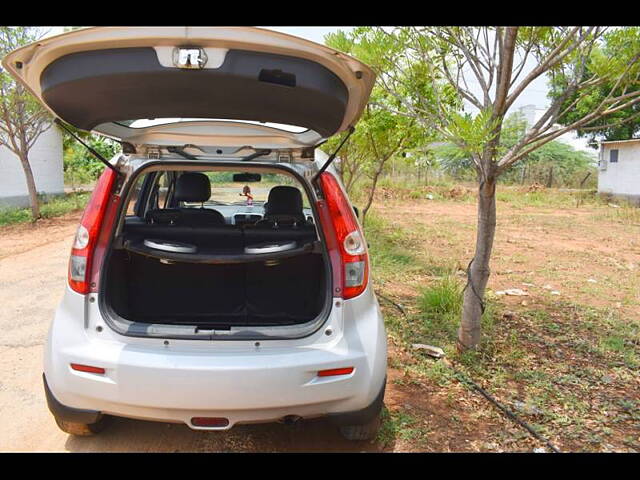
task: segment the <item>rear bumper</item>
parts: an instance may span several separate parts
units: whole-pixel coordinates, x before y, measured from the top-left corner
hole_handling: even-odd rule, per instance
[[[54,416],[62,420],[70,422],[89,424],[97,422],[102,416],[102,412],[89,410],[78,409],[66,406],[59,402],[51,392],[47,383],[46,377],[43,373],[43,383],[48,406],[49,409]],[[328,415],[330,422],[335,425],[352,425],[365,424],[374,418],[383,409],[386,380],[373,402],[368,406],[363,409],[351,412],[333,413]]]
[[[47,383],[45,374],[43,372],[43,383],[48,407],[51,412],[56,418],[69,422],[89,424],[97,422],[101,416],[101,412],[90,410],[79,409],[68,407],[59,402],[51,392]]]
[[[334,422],[348,424],[364,423],[378,411],[382,403],[386,370],[386,335],[377,302],[366,293],[333,309],[329,322],[313,336],[297,340],[269,340],[257,345],[252,341],[230,341],[164,340],[160,338],[135,338],[118,335],[106,326],[103,319],[89,308],[89,315],[84,325],[79,314],[84,310],[84,297],[68,291],[51,326],[44,356],[45,389],[50,409],[54,414],[73,422],[90,423],[100,414],[185,424],[196,429],[227,429],[238,423],[253,423],[277,421],[287,416],[307,418],[330,416]],[[196,427],[191,422],[192,417],[224,417],[230,422],[224,427]],[[353,372],[347,375],[319,377],[318,370],[353,367]],[[82,372],[71,369],[73,363],[105,368],[104,375]],[[332,335],[324,334],[330,326]]]

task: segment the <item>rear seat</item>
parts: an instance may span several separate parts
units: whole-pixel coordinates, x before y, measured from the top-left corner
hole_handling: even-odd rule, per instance
[[[240,251],[244,248],[243,233],[240,226],[228,225],[193,227],[189,226],[133,223],[125,225],[125,239],[135,241],[142,241],[145,239],[153,239],[170,240],[194,244],[198,247],[233,251],[234,250]]]
[[[316,237],[315,227],[311,225],[297,228],[286,228],[270,229],[247,226],[226,225],[202,227],[193,227],[173,225],[135,223],[127,223],[125,227],[125,240],[142,241],[146,239],[154,239],[171,240],[180,242],[191,243],[199,247],[224,250],[236,250],[241,253],[246,246],[269,242],[292,240],[297,242],[299,246],[314,241]]]
[[[244,247],[263,243],[293,240],[300,246],[313,241],[317,238],[315,226],[306,221],[303,211],[303,202],[300,189],[290,186],[276,186],[270,190],[268,200],[265,206],[265,217],[254,225],[210,225],[205,211],[200,214],[200,209],[171,209],[150,211],[145,224],[134,223],[125,225],[126,237],[132,240],[157,239],[179,241],[194,244],[198,247],[243,252]],[[183,174],[179,179],[193,180],[189,190],[184,189],[181,195],[192,200],[197,190],[204,190],[196,195],[199,199],[210,196],[210,190],[206,191],[210,181],[191,174]],[[197,224],[185,221],[186,210],[192,210],[199,214]]]

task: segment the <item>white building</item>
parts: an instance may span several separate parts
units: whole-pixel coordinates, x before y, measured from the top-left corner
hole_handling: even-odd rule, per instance
[[[59,128],[54,125],[40,135],[30,151],[29,156],[37,191],[43,194],[60,194],[64,193],[63,168],[63,157],[62,134]],[[0,208],[14,206],[29,207],[29,199],[25,174],[19,159],[5,145],[0,145]]]
[[[632,139],[617,141],[604,141],[600,143],[600,149],[598,175],[598,192],[610,194],[627,199],[640,204],[640,139]]]
[[[575,150],[584,151],[591,154],[595,154],[595,150],[589,146],[588,139],[578,137],[576,131],[570,131],[558,137],[556,140],[572,146]],[[531,104],[525,105],[518,108],[519,113],[524,117],[527,123],[528,127],[530,127],[541,118],[542,115],[546,112],[547,108],[538,108],[536,105]],[[555,127],[560,128],[557,124]]]

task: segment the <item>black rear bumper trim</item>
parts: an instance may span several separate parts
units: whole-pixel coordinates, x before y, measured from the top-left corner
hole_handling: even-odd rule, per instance
[[[56,399],[50,390],[44,374],[43,372],[43,381],[45,393],[49,410],[57,418],[69,422],[88,424],[96,423],[101,418],[102,414],[98,411],[79,409],[65,406]]]
[[[375,416],[379,414],[383,407],[384,403],[384,396],[386,385],[386,376],[380,391],[372,403],[368,406],[361,410],[348,412],[332,413],[328,415],[329,420],[336,425],[343,426],[360,425],[365,424],[372,420]]]

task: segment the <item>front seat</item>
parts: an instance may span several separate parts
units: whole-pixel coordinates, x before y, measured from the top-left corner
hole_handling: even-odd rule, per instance
[[[265,213],[263,219],[254,224],[259,227],[265,227],[294,226],[302,226],[306,225],[305,216],[303,210],[303,202],[301,193],[299,189],[291,186],[276,186],[270,190],[265,208]]]
[[[147,215],[151,223],[174,224],[183,226],[198,227],[221,225],[226,223],[223,215],[219,211],[202,207],[198,208],[190,208],[186,207],[170,209],[158,209],[149,211]],[[194,172],[186,172],[179,176],[176,182],[174,198],[176,202],[197,202],[201,204],[210,199],[211,193],[211,186],[209,178],[204,173]]]

